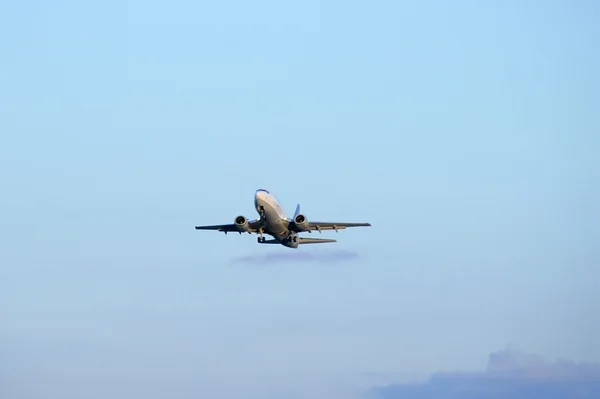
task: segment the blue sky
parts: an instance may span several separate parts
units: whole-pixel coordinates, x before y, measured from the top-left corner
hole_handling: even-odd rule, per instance
[[[326,2],[149,2],[135,1],[91,3],[56,1],[3,2],[0,6],[0,170],[2,225],[0,232],[0,348],[14,397],[37,381],[60,397],[79,397],[80,388],[118,397],[147,390],[158,397],[176,386],[181,396],[237,397],[250,391],[259,397],[315,397],[324,390],[364,384],[365,371],[393,376],[422,376],[440,370],[477,370],[485,367],[488,354],[511,343],[546,356],[599,361],[600,299],[597,291],[600,235],[599,95],[598,4],[592,1]],[[337,244],[300,248],[311,257],[279,257],[290,249],[258,245],[254,237],[193,231],[193,225],[231,222],[238,213],[255,218],[252,195],[258,187],[272,190],[291,214],[297,202],[310,220],[371,221],[373,228],[340,231]],[[238,262],[243,257],[266,262]]]

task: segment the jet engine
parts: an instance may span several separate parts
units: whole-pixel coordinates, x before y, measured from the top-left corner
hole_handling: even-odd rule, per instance
[[[241,215],[235,218],[235,224],[239,232],[248,232],[249,230],[249,226],[247,218]]]
[[[303,214],[298,214],[294,219],[294,224],[297,230],[300,231],[307,231],[309,228],[309,224],[306,218]]]

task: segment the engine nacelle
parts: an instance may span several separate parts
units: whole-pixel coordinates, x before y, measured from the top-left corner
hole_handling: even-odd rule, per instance
[[[297,230],[300,231],[306,231],[309,229],[309,225],[308,221],[304,215],[302,214],[298,214],[294,219],[294,224]]]
[[[247,218],[241,215],[235,218],[235,224],[239,232],[247,232],[250,230]]]

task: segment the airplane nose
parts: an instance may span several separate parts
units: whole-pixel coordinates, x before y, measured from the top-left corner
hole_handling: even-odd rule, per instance
[[[264,199],[266,198],[267,194],[266,190],[260,189],[256,191],[255,195],[255,199],[265,200]]]

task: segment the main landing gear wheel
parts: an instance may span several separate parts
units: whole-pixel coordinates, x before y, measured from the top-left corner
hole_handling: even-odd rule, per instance
[[[267,239],[263,236],[264,237],[257,237],[257,242],[260,243],[264,243],[266,240]]]

